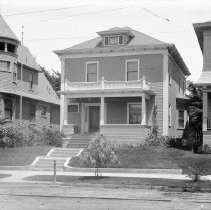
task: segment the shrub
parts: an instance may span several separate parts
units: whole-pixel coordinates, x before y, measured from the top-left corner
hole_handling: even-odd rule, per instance
[[[39,129],[31,127],[11,126],[0,126],[0,148],[25,147],[23,146],[45,146],[49,145],[50,146],[54,146],[58,147],[62,146],[62,137],[63,137],[58,130],[48,129]]]
[[[63,136],[62,135],[58,130],[48,129],[44,129],[43,132],[43,136],[41,140],[41,142],[45,145],[53,146],[57,147],[61,147],[62,145],[62,140]]]
[[[195,182],[196,182],[200,181],[201,177],[202,176],[206,174],[206,164],[204,160],[197,155],[197,157],[195,159],[188,161],[187,174],[187,176],[193,180]]]
[[[200,154],[211,154],[211,149],[209,145],[207,144],[202,145],[204,146],[199,147],[197,153]]]
[[[98,169],[101,168],[105,168],[109,166],[114,166],[118,164],[118,158],[116,154],[115,155],[115,150],[112,144],[107,141],[104,136],[98,133],[92,138],[92,139],[90,144],[86,152],[84,152],[82,157],[85,163],[94,167],[98,170],[97,171],[96,175],[99,176]]]
[[[0,127],[0,147],[3,148],[12,148],[19,145],[19,143],[23,141],[23,135],[21,131],[20,130],[13,127],[2,127],[4,126]]]

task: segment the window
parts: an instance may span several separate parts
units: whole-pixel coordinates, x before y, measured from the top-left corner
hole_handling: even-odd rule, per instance
[[[7,119],[12,120],[12,100],[7,100],[6,98],[5,103],[5,119]]]
[[[79,113],[79,104],[71,104],[69,105],[68,106],[68,113]]]
[[[11,44],[8,43],[7,46],[7,51],[13,53],[15,53],[16,49],[15,45]]]
[[[124,39],[123,35],[119,35],[121,36],[114,36],[104,37],[104,45],[106,46],[119,45],[123,45]]]
[[[35,123],[35,119],[36,109],[36,105],[32,104],[30,104],[30,121],[31,123]]]
[[[4,51],[5,49],[5,43],[1,42],[0,43],[0,51]]]
[[[142,118],[142,108],[141,103],[128,103],[128,123],[131,124],[141,124]]]
[[[126,80],[129,81],[134,80],[138,80],[138,72],[139,64],[139,60],[132,60],[130,61],[126,61]]]
[[[15,62],[14,64],[13,77],[13,82],[17,82],[17,64]]]
[[[185,125],[185,114],[184,110],[178,110],[178,128],[180,129],[184,129]]]
[[[33,74],[32,73],[28,73],[28,78],[29,86],[29,90],[32,90],[33,88]]]
[[[96,62],[89,62],[91,63],[87,63],[86,66],[86,81],[89,82],[93,82],[98,81],[98,63]]]
[[[10,69],[10,62],[6,61],[0,61],[0,71],[9,71]]]
[[[41,116],[46,116],[47,111],[47,107],[44,106],[40,106],[41,112]]]
[[[171,127],[172,115],[171,104],[169,104],[169,118],[168,116],[169,122],[169,127]]]

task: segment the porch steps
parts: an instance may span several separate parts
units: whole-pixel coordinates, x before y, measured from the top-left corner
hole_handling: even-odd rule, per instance
[[[65,161],[70,157],[75,156],[76,156],[80,153],[80,149],[68,148],[56,148],[52,150],[45,156],[43,156],[39,157],[37,161],[30,167],[34,170],[54,171],[53,170],[54,164],[54,160],[56,160],[56,170],[59,171],[63,171]]]
[[[82,149],[87,148],[91,140],[92,135],[90,134],[74,134],[76,135],[72,135],[72,136],[67,144],[66,148],[80,148]]]

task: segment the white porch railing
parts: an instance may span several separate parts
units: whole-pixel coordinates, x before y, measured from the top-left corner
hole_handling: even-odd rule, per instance
[[[71,82],[66,80],[65,85],[65,89],[66,91],[83,90],[100,90],[119,89],[139,89],[148,90],[150,89],[150,85],[146,80],[144,76],[143,79],[139,80],[129,81],[107,81],[102,77],[103,78],[99,81],[95,82]]]
[[[211,127],[211,118],[208,118],[207,121],[207,129],[209,129],[210,131]]]

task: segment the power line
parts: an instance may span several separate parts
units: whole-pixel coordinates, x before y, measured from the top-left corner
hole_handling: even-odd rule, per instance
[[[41,13],[53,11],[58,11],[62,10],[71,9],[85,7],[92,5],[94,4],[88,4],[86,5],[82,5],[71,7],[65,7],[61,8],[53,9],[40,10],[29,12],[18,13],[10,14],[6,14],[4,15],[8,17],[12,16],[16,16],[25,15],[32,14]]]
[[[33,22],[31,22],[21,23],[22,26],[22,24],[26,25],[24,24],[30,24],[40,22],[45,22],[55,20],[64,19],[73,17],[86,15],[93,14],[97,14],[107,12],[119,10],[121,10],[129,7],[121,7],[119,8],[110,9],[106,10],[103,10],[91,12],[86,12],[77,14],[64,16],[60,17],[52,18],[45,19]],[[20,25],[20,24],[14,24],[16,25]]]

